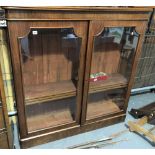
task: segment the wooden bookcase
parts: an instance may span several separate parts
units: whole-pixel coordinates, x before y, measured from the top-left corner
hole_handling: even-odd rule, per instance
[[[9,124],[9,120],[7,112],[6,104],[6,100],[5,95],[3,82],[1,69],[1,65],[0,67],[0,149],[12,149],[13,147],[13,138],[12,134],[11,125]]]
[[[138,59],[140,55],[141,48],[147,23],[152,9],[148,8],[136,8],[132,7],[127,8],[119,7],[39,7],[3,7],[6,11],[11,52],[14,77],[16,98],[18,113],[21,147],[25,148],[40,144],[72,135],[120,122],[124,120],[131,89],[133,82]],[[101,72],[105,74],[107,79],[93,82],[89,79],[92,75]]]

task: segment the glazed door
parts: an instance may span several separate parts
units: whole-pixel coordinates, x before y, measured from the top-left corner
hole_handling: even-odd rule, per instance
[[[67,127],[79,125],[81,108],[82,92],[84,61],[86,47],[87,27],[87,22],[60,22],[62,21],[56,22],[10,22],[9,26],[11,42],[12,54],[14,66],[15,79],[19,117],[19,121],[21,129],[21,134],[24,138],[29,132],[29,135],[34,135],[37,131],[41,132],[58,130]]]
[[[145,28],[145,24],[142,22],[135,22],[127,21],[129,22],[121,21],[112,21],[114,22],[106,21],[92,21],[90,25],[89,37],[88,46],[86,68],[85,78],[84,93],[82,119],[82,123],[89,122],[109,117],[113,117],[116,115],[124,113],[127,105],[129,95],[133,81],[134,71],[136,67],[136,62],[140,49],[141,44],[138,44],[142,38],[141,34]],[[142,29],[142,25],[144,26]]]

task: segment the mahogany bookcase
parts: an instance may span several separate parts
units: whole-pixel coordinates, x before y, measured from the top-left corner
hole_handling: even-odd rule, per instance
[[[131,89],[134,81],[134,77],[138,60],[140,53],[148,20],[152,9],[148,8],[122,7],[4,7],[6,15],[11,52],[17,106],[18,114],[20,137],[20,141],[22,148],[26,148],[76,134],[120,122],[124,120]],[[94,74],[98,74],[103,72],[107,78],[103,80],[95,80],[93,83],[90,78]]]

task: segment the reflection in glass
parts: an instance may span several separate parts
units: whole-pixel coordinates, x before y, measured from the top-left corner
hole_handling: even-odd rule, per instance
[[[31,131],[43,128],[47,128],[53,126],[60,125],[71,122],[75,121],[76,101],[78,79],[79,57],[82,39],[77,36],[74,32],[73,28],[55,28],[51,29],[45,28],[32,28],[28,35],[22,38],[19,38],[19,42],[21,51],[21,58],[23,77],[23,86],[25,99],[26,111],[28,127],[28,131]],[[45,123],[45,127],[41,122],[45,120],[49,121]],[[67,104],[70,103],[70,105]]]
[[[136,32],[134,27],[129,27],[131,28],[125,27],[114,28],[116,27],[112,28],[105,28],[103,32],[99,35],[95,37],[94,38],[94,50],[92,58],[91,73],[101,72],[101,71],[109,74],[118,73],[122,74],[128,79],[130,75],[125,72],[126,71],[130,71],[131,73],[131,67],[137,44],[138,40],[138,35]],[[125,65],[125,67],[122,68],[122,65]]]
[[[110,96],[108,100],[104,95],[110,90],[116,90],[122,88],[126,88],[128,84],[131,75],[133,59],[134,59],[136,49],[138,41],[138,35],[135,30],[135,27],[106,27],[100,34],[94,37],[94,45],[92,57],[91,68],[89,83],[88,108],[87,106],[87,119],[91,118],[91,110],[90,106],[95,108],[97,105],[100,105],[99,110],[100,108],[100,115],[104,115],[109,114],[113,111],[109,110],[108,112],[108,106],[109,106],[118,107],[117,111],[120,111],[123,106],[124,102],[120,102],[120,104],[116,103],[113,99],[111,102],[111,98]],[[101,99],[96,93],[97,93],[100,92],[100,96],[101,96],[105,99]],[[98,104],[100,100],[103,104]],[[93,96],[97,101],[96,101],[91,97]],[[108,104],[105,106],[105,100]],[[98,116],[93,116],[96,117]]]

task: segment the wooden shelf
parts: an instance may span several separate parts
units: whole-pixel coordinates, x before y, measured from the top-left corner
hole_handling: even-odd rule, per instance
[[[52,127],[54,127],[60,125],[74,122],[72,115],[71,117],[71,112],[70,110],[66,108],[67,109],[58,110],[60,111],[50,112],[34,116],[28,117],[27,120],[28,131],[30,132],[33,131],[47,128]]]
[[[90,119],[101,116],[111,114],[116,112],[120,112],[121,110],[120,106],[121,108],[124,102],[122,101],[124,100],[120,100],[120,102],[116,102],[115,99],[116,98],[111,98],[107,96],[102,96],[104,95],[100,93],[98,94],[90,94],[88,102],[87,111],[87,120]]]
[[[108,79],[104,81],[90,82],[89,91],[89,93],[100,92],[102,91],[114,89],[127,87],[127,79],[123,76],[120,74],[111,74],[109,78],[110,79]]]
[[[73,82],[71,81],[64,81],[60,82],[50,83],[34,86],[33,85],[25,87],[25,94],[26,105],[28,105],[38,103],[59,99],[71,97],[76,95],[76,88]]]

